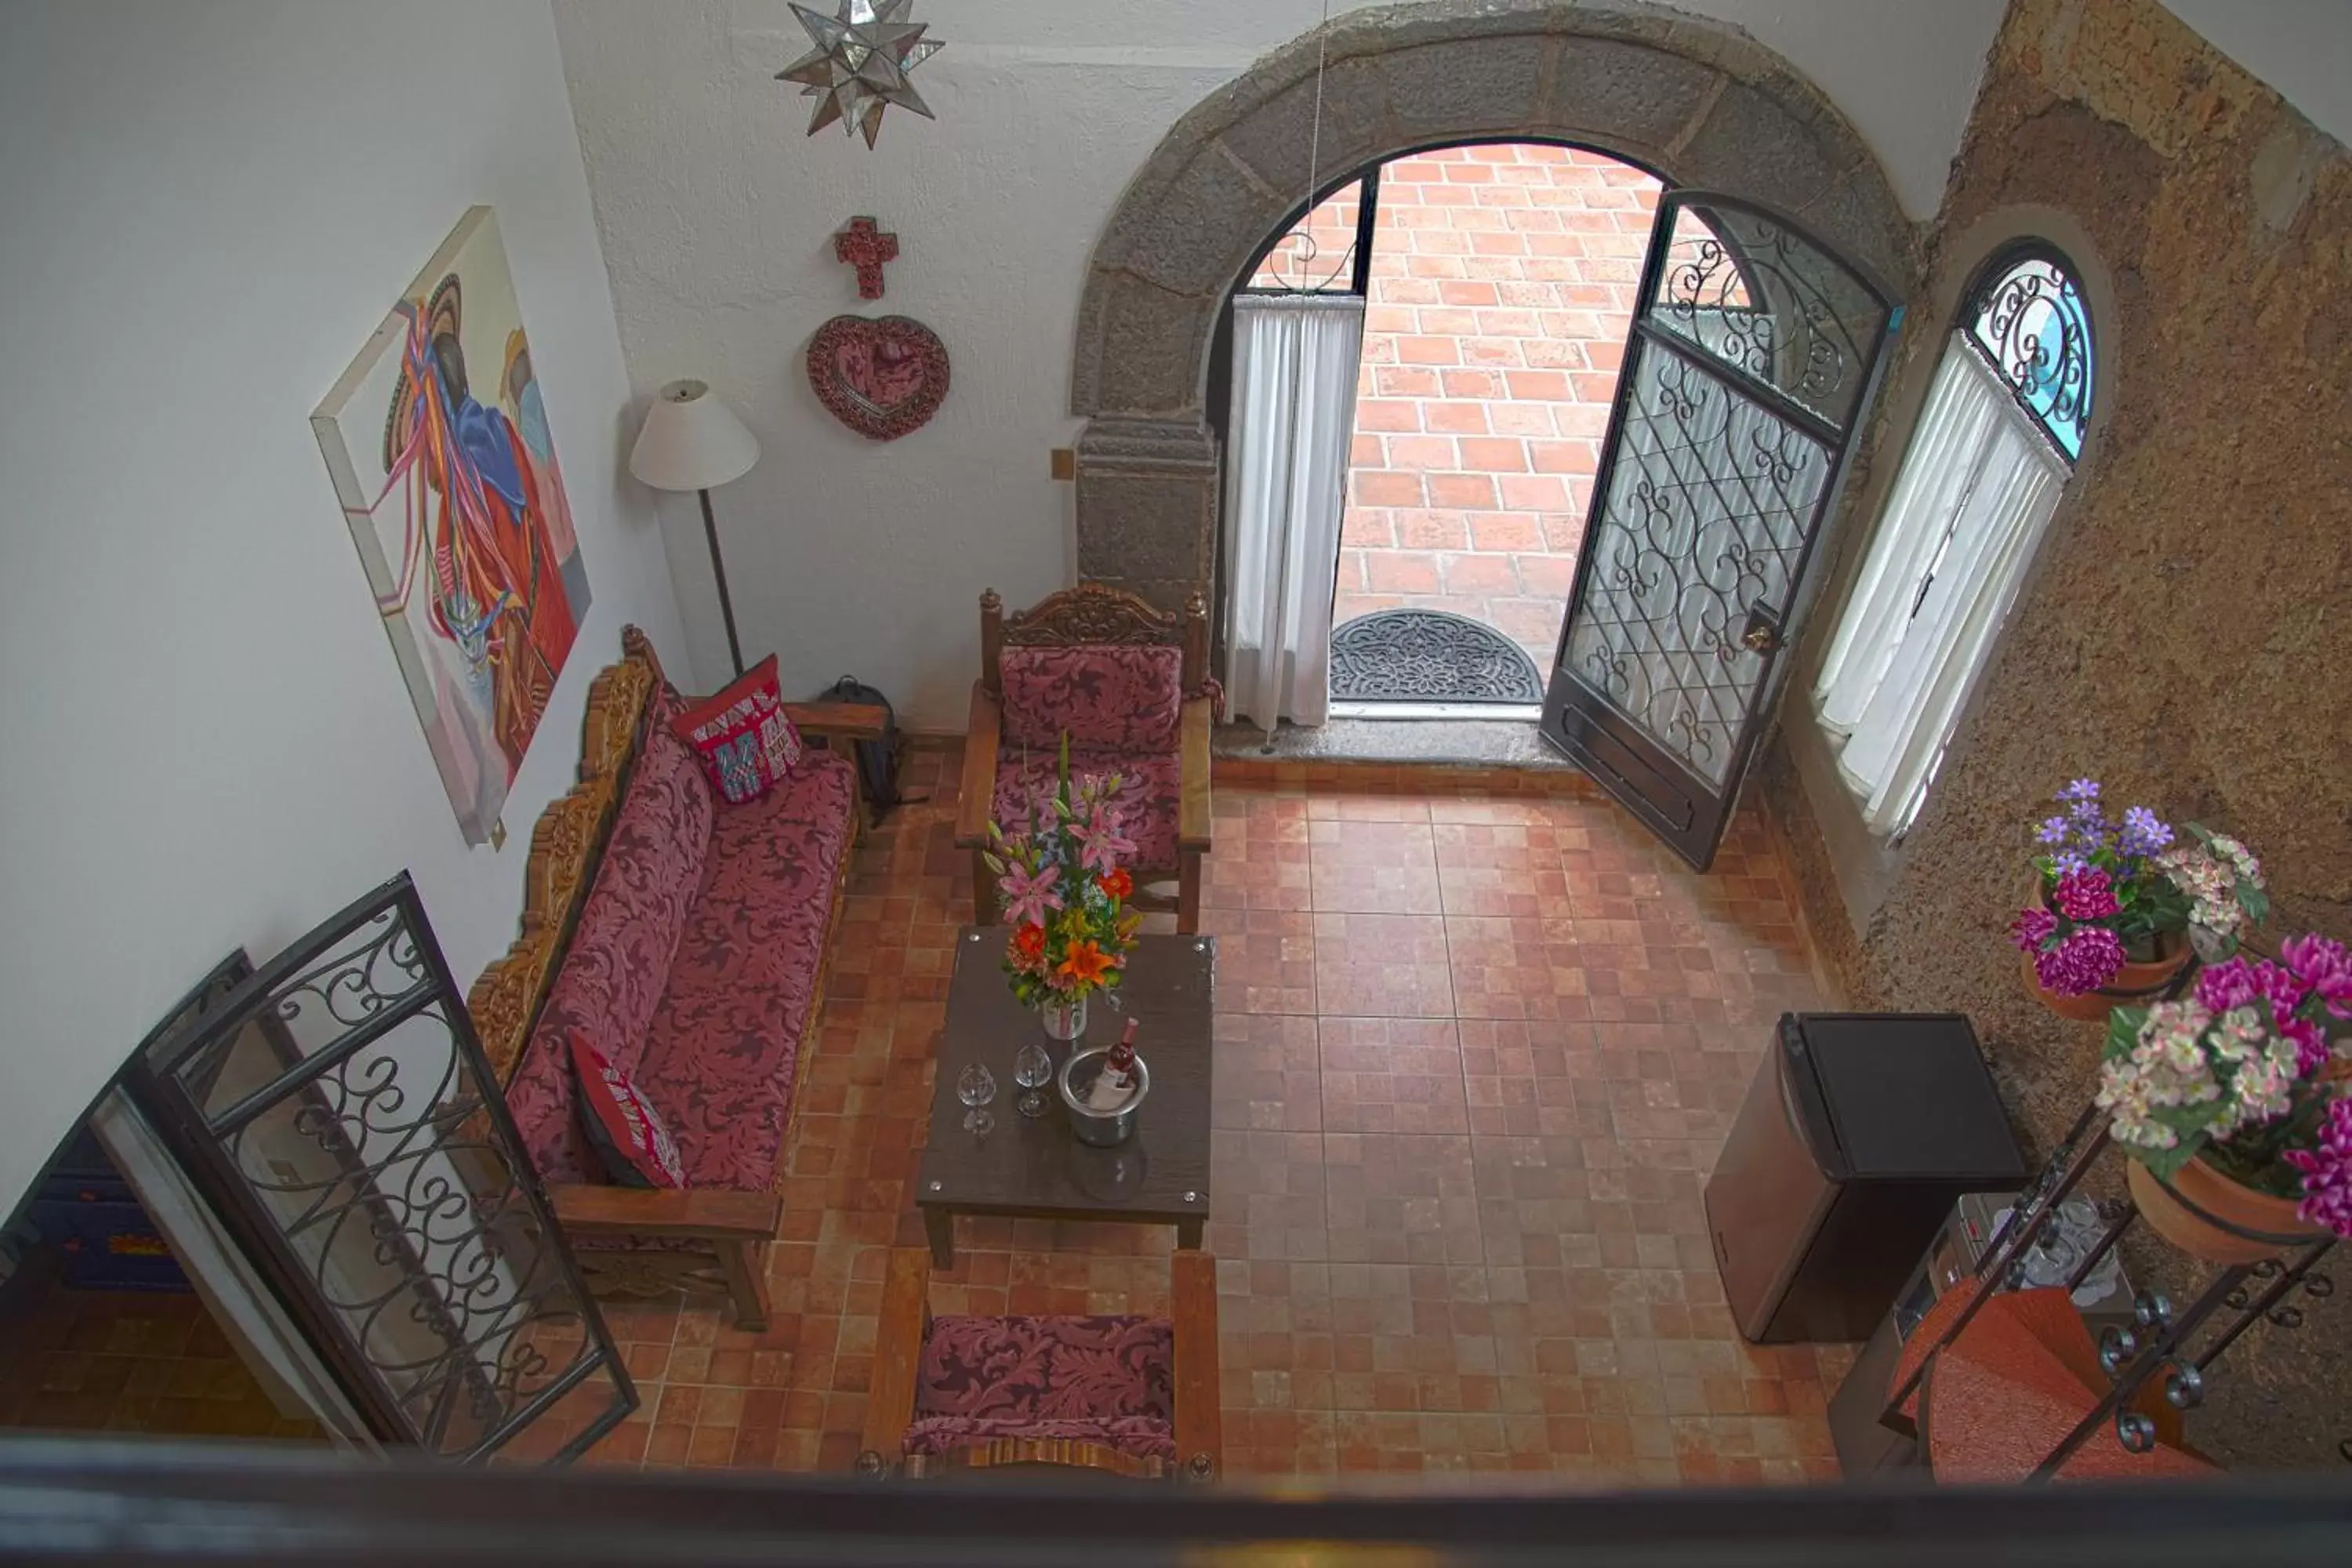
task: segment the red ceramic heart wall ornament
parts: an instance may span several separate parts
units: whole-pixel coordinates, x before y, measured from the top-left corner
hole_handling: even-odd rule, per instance
[[[922,426],[937,411],[950,388],[949,355],[938,336],[922,323],[903,316],[867,318],[845,314],[833,318],[819,329],[809,346],[806,363],[811,385],[824,406],[849,428],[874,440],[893,440]]]

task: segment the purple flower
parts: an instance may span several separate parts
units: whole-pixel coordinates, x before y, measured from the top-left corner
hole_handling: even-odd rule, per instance
[[[2070,849],[2060,852],[2053,857],[2053,869],[2060,878],[2082,872],[2088,868],[2088,862],[2081,854]]]
[[[2071,870],[2059,878],[2050,899],[2059,912],[2073,921],[2094,921],[2116,914],[2120,908],[2106,872],[2095,868]]]
[[[2036,976],[2044,989],[2063,996],[2096,991],[2114,978],[2125,963],[2124,948],[2114,931],[2105,927],[2086,926],[2078,928],[2054,947],[2033,956]]]
[[[2170,826],[2157,817],[2151,809],[2143,806],[2133,806],[2125,811],[2117,847],[2127,856],[2149,857],[2159,853],[2173,843],[2174,833]]]
[[[2043,820],[2036,833],[2037,841],[2044,845],[2056,846],[2067,843],[2072,832],[2072,825],[2064,816],[2053,816]]]
[[[2078,778],[2058,791],[2056,797],[2061,803],[2078,807],[2084,805],[2095,806],[2101,792],[2099,781],[2088,778]]]
[[[2043,942],[2056,931],[2056,918],[2048,909],[2035,907],[2022,910],[2010,928],[2010,941],[2022,952],[2038,952]]]
[[[2319,1125],[2319,1142],[2313,1151],[2289,1150],[2283,1158],[2302,1173],[2304,1196],[2296,1213],[2305,1222],[2321,1226],[2347,1239],[2352,1239],[2352,1100],[2338,1099],[2329,1106]]]
[[[1004,900],[1003,920],[1013,925],[1044,924],[1048,914],[1065,908],[1061,895],[1053,889],[1059,878],[1060,868],[1050,864],[1034,873],[1016,864],[1010,866],[1000,880],[1000,893]]]
[[[2339,1019],[2352,1018],[2352,956],[2344,944],[2313,933],[2287,939],[2281,943],[2280,954],[2295,976],[2326,1001],[2329,1012]]]

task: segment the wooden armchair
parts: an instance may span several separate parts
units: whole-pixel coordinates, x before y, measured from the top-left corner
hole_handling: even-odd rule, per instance
[[[1222,1470],[1215,1259],[1197,1250],[1171,1254],[1171,1316],[1166,1320],[1123,1317],[931,1317],[928,1305],[929,1252],[907,1247],[891,1254],[882,1302],[863,1446],[856,1465],[860,1474],[919,1478],[960,1471],[1049,1468],[1132,1479],[1210,1480]]]
[[[992,819],[1009,833],[1025,826],[1033,803],[1052,790],[1062,734],[1070,735],[1073,773],[1118,773],[1126,782],[1113,812],[1139,847],[1133,873],[1139,909],[1174,912],[1181,933],[1198,931],[1202,859],[1211,847],[1210,743],[1214,699],[1207,675],[1208,643],[1205,602],[1195,594],[1181,615],[1163,614],[1135,595],[1107,586],[1086,584],[1052,595],[1031,609],[1007,616],[993,589],[981,598],[982,673],[973,689],[955,841],[971,853],[977,924],[995,923],[993,880],[982,860]],[[1173,899],[1155,887],[1174,880]]]

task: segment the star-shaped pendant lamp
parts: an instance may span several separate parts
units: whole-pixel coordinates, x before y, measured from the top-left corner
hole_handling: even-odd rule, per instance
[[[893,103],[929,118],[936,118],[909,80],[909,73],[945,44],[922,39],[928,26],[908,19],[913,0],[840,0],[837,14],[830,17],[796,3],[791,6],[817,46],[778,74],[776,79],[802,83],[803,95],[819,99],[807,132],[811,136],[839,120],[851,136],[862,133],[869,150],[875,145],[883,111]]]

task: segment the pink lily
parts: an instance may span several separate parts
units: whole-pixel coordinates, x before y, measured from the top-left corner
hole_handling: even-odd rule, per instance
[[[1097,870],[1106,875],[1118,868],[1119,855],[1133,855],[1138,847],[1135,841],[1125,836],[1112,820],[1108,810],[1098,807],[1086,822],[1073,825],[1071,834],[1083,847],[1080,861],[1080,868]]]
[[[1061,875],[1058,866],[1048,865],[1034,872],[1016,865],[1009,868],[1000,881],[1000,892],[1003,900],[1003,919],[1012,925],[1044,924],[1048,915],[1064,908],[1064,900],[1053,888]]]

